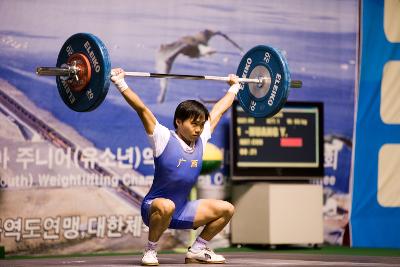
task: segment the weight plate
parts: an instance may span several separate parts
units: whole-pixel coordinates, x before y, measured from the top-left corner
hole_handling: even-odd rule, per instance
[[[74,91],[70,86],[68,80],[58,77],[56,78],[58,90],[61,97],[65,104],[74,111],[83,112],[90,111],[94,109],[103,102],[107,94],[110,83],[109,77],[111,70],[111,64],[108,52],[103,42],[99,38],[92,34],[86,33],[79,33],[71,36],[64,44],[59,53],[57,61],[57,67],[61,67],[62,65],[67,63],[69,58],[76,53],[82,54],[89,59],[91,71],[90,80],[86,87],[79,91]]]
[[[271,117],[279,111],[287,100],[290,89],[290,75],[287,62],[283,56],[277,49],[263,45],[259,45],[249,50],[243,57],[237,69],[237,76],[244,78],[252,78],[269,77],[271,78],[270,82],[265,82],[262,84],[241,83],[241,89],[238,93],[238,100],[243,109],[252,116],[257,117]]]

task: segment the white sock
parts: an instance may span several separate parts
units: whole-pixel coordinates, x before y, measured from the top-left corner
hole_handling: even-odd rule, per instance
[[[146,247],[147,250],[156,250],[157,246],[157,242],[148,241],[148,243]]]
[[[208,243],[208,242],[209,241],[205,240],[199,236],[198,236],[193,244],[190,249],[192,251],[196,253],[200,251],[205,248],[206,248],[206,247]]]

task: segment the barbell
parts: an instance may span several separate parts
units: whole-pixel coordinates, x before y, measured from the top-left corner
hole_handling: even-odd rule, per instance
[[[106,46],[97,36],[89,33],[77,33],[68,38],[61,48],[57,60],[56,67],[37,67],[36,71],[37,75],[56,76],[57,88],[64,103],[71,109],[78,112],[84,112],[91,111],[98,107],[105,99],[109,89],[111,73],[111,62]],[[298,80],[291,80],[288,64],[285,58],[280,51],[272,47],[264,45],[258,45],[247,52],[240,61],[236,74],[239,78],[240,89],[237,96],[241,107],[253,117],[271,117],[279,111],[287,100],[290,88],[301,88],[302,82]],[[229,81],[229,77],[191,75],[138,72],[128,72],[124,75],[134,77],[165,78],[199,80]]]

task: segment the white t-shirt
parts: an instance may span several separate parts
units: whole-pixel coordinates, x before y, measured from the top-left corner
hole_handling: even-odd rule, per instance
[[[159,157],[162,153],[167,145],[167,144],[172,133],[179,141],[182,147],[186,152],[190,153],[194,153],[194,144],[189,146],[172,130],[170,130],[156,121],[155,128],[152,135],[148,135],[148,138],[153,150],[154,158]],[[210,122],[207,120],[204,126],[202,134],[200,136],[203,146],[203,153],[204,153],[207,141],[211,138],[211,129]]]

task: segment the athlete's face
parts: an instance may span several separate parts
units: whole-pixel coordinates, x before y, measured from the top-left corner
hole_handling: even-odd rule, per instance
[[[187,119],[183,121],[176,119],[177,129],[176,131],[179,137],[183,140],[189,145],[193,142],[197,140],[200,136],[203,130],[205,122],[206,122],[205,117],[204,115],[200,116],[195,120],[192,118]]]

